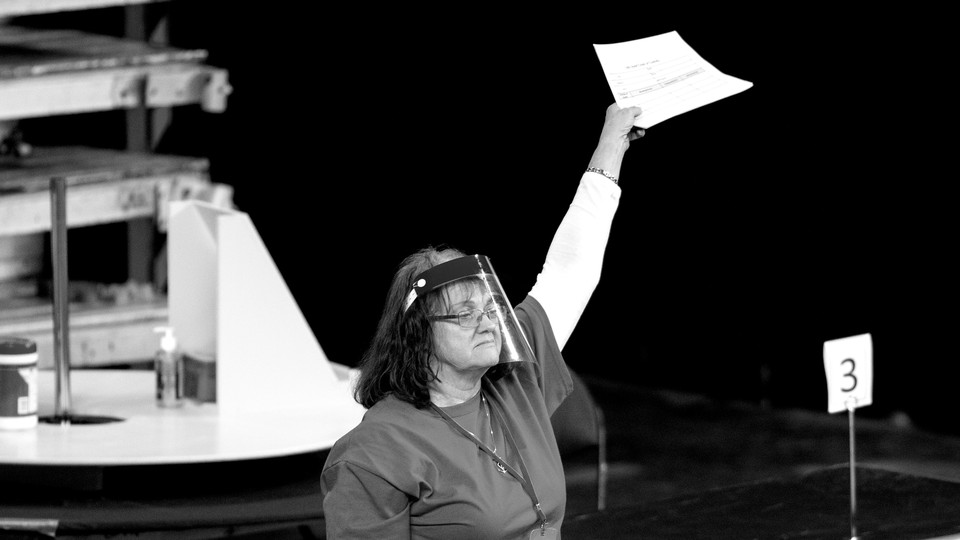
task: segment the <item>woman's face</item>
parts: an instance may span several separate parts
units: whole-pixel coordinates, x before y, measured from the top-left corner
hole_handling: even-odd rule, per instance
[[[468,328],[462,327],[456,318],[433,321],[435,351],[440,363],[439,378],[444,379],[444,371],[450,369],[461,374],[477,372],[481,375],[490,367],[498,364],[502,342],[502,338],[497,320],[485,314],[479,317],[479,326]],[[444,292],[444,310],[436,315],[456,315],[462,312],[473,310],[487,310],[494,307],[494,299],[479,285],[468,283],[453,284]]]

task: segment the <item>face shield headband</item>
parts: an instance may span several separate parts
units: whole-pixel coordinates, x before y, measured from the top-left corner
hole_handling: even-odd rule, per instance
[[[462,323],[452,317],[454,324],[476,324],[477,320],[484,318],[495,320],[502,341],[499,363],[521,361],[534,361],[534,356],[532,350],[523,334],[515,314],[487,257],[476,254],[462,257],[439,264],[423,272],[416,277],[405,303],[405,313],[419,299],[423,298],[429,293],[462,280],[471,280],[470,287],[475,287],[484,300],[483,312],[477,317],[462,316]]]

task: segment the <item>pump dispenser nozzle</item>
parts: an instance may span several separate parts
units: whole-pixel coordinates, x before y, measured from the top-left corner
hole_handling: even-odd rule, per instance
[[[161,344],[161,349],[167,352],[174,352],[177,347],[177,342],[174,336],[172,327],[165,326],[154,327],[154,332],[159,333],[164,333],[161,339],[160,346]]]

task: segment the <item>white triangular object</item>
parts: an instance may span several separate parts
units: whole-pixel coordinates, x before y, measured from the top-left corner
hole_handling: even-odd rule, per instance
[[[185,352],[197,346],[199,353],[216,357],[216,402],[220,413],[262,412],[275,410],[357,408],[347,387],[336,375],[248,214],[220,208],[198,201],[184,201],[171,204],[168,246],[170,251],[169,290],[170,320]],[[211,331],[215,336],[215,350],[207,350]],[[211,280],[211,266],[215,273]]]

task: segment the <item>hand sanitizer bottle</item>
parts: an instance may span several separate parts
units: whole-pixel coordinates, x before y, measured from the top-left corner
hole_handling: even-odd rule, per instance
[[[161,339],[160,348],[155,355],[156,387],[156,400],[159,407],[169,408],[178,407],[183,404],[183,380],[184,368],[182,355],[179,349],[171,327],[155,327],[155,332],[164,334]]]

